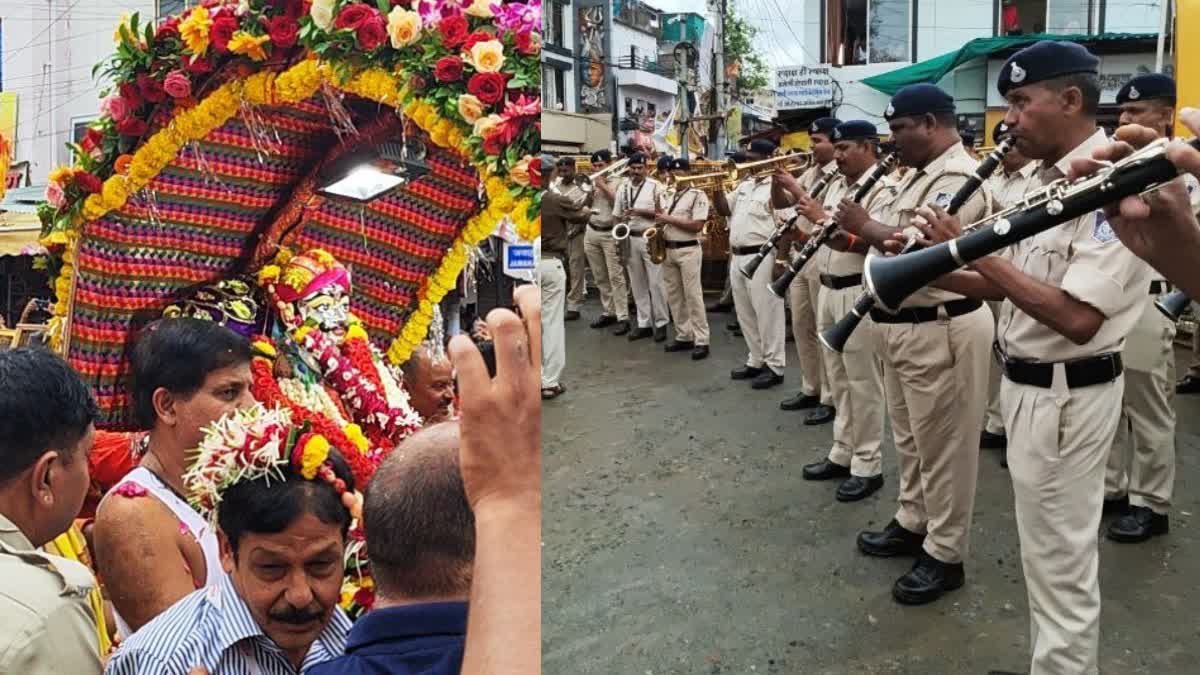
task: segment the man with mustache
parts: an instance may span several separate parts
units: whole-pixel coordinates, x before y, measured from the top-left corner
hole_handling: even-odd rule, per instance
[[[451,415],[455,397],[455,389],[453,369],[449,360],[443,355],[434,354],[429,346],[421,346],[401,367],[405,387],[409,395],[411,404],[426,425],[446,421]]]

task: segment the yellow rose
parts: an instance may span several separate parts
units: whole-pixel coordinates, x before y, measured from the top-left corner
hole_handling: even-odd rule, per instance
[[[527,187],[530,183],[530,177],[529,172],[530,164],[533,159],[530,155],[526,155],[509,169],[509,176],[512,181],[518,185]]]
[[[387,29],[393,48],[400,49],[413,44],[419,38],[421,30],[421,16],[416,12],[397,6],[392,9],[388,16],[388,24]]]
[[[473,124],[482,116],[484,108],[484,104],[475,96],[471,94],[464,94],[459,96],[457,103],[457,108],[459,113],[467,123]]]
[[[263,45],[269,42],[270,38],[268,35],[255,36],[243,31],[236,31],[227,45],[230,52],[248,56],[255,61],[261,61],[266,59],[266,54]]]
[[[480,18],[488,19],[494,16],[490,6],[495,0],[473,0],[472,4],[465,10],[467,14]]]
[[[479,118],[474,124],[473,135],[483,139],[492,132],[503,120],[502,116],[495,114]]]
[[[209,45],[209,32],[212,21],[208,10],[202,6],[197,6],[179,25],[180,37],[191,53],[198,56],[205,53]]]
[[[337,0],[314,0],[310,10],[310,14],[316,26],[324,31],[330,31],[334,24],[334,7]]]
[[[495,40],[489,40],[477,43],[473,46],[464,60],[471,64],[479,72],[499,72],[505,61],[502,42]]]
[[[73,174],[72,169],[67,166],[58,166],[49,173],[48,180],[49,182],[63,185],[72,178]]]

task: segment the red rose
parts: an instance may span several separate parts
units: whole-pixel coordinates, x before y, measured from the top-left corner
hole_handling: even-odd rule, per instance
[[[299,30],[299,25],[295,18],[288,15],[281,15],[264,21],[267,31],[273,45],[278,48],[291,48],[296,44]]]
[[[496,36],[493,34],[483,30],[476,30],[467,37],[463,43],[461,50],[468,53],[474,45],[483,41],[493,40]]]
[[[85,171],[75,171],[74,176],[75,184],[84,192],[89,194],[102,192],[103,187],[103,182],[95,175]]]
[[[515,41],[515,47],[518,52],[524,55],[534,55],[540,50],[540,42],[534,41],[532,31],[525,31],[516,34]]]
[[[357,30],[366,21],[373,16],[379,16],[378,10],[363,3],[357,3],[346,6],[340,11],[335,19],[335,29],[344,29]]]
[[[156,30],[155,37],[160,39],[167,37],[179,37],[179,33],[178,26],[181,20],[180,16],[174,15],[165,20]]]
[[[469,93],[473,94],[484,103],[489,105],[497,103],[503,98],[506,85],[505,77],[498,73],[475,73],[468,82],[467,88]]]
[[[209,34],[211,44],[220,52],[228,52],[228,44],[232,37],[239,27],[237,18],[227,13],[223,13],[212,21]]]
[[[453,56],[446,56],[436,62],[434,72],[436,79],[441,82],[454,82],[458,81],[462,78],[463,70],[463,62],[459,57]]]
[[[530,181],[530,185],[533,187],[540,187],[542,182],[541,165],[541,161],[535,158],[534,160],[529,163],[528,173]]]
[[[139,137],[145,134],[148,129],[146,122],[139,118],[134,116],[129,116],[116,125],[117,131],[121,134],[125,136]]]
[[[190,79],[182,70],[177,69],[170,72],[165,78],[163,82],[163,88],[173,99],[180,99],[190,97],[192,92],[192,87]]]
[[[163,101],[166,97],[166,93],[160,81],[148,75],[139,75],[137,78],[137,86],[142,96],[147,102],[156,103]]]
[[[504,149],[504,145],[501,140],[500,134],[493,134],[484,138],[482,145],[483,150],[490,155],[498,155],[502,153]]]
[[[388,38],[385,19],[374,10],[376,14],[362,22],[356,29],[356,36],[360,47],[366,51],[372,51],[378,48],[386,42]]]
[[[119,89],[120,95],[127,105],[130,112],[134,111],[141,107],[143,100],[137,86],[132,83],[124,83],[119,85]]]
[[[439,23],[439,30],[442,36],[442,42],[445,47],[452,49],[462,44],[466,41],[470,29],[467,21],[465,17],[461,15],[447,17]]]
[[[207,58],[201,57],[194,57],[185,61],[185,67],[188,72],[194,75],[203,75],[213,72],[213,65]]]
[[[90,153],[94,149],[101,147],[103,140],[103,136],[101,132],[94,128],[89,127],[86,131],[85,137],[80,144],[83,150]]]

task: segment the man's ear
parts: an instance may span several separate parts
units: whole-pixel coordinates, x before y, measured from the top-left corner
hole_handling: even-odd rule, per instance
[[[160,387],[153,392],[151,400],[157,419],[167,424],[172,426],[176,423],[177,415],[176,407],[177,401],[176,397],[169,391],[166,388]]]
[[[226,574],[232,574],[236,565],[236,553],[233,549],[229,540],[223,531],[218,528],[217,533],[222,567]]]
[[[55,473],[62,470],[63,457],[61,452],[57,450],[46,450],[34,463],[30,470],[30,489],[32,498],[39,507],[47,508],[53,505],[55,497],[52,488],[52,484],[56,477]]]

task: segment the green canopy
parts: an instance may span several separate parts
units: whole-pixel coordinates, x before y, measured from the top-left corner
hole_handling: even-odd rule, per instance
[[[1042,40],[1088,42],[1154,40],[1158,34],[1106,33],[1097,35],[1031,34],[973,39],[957,50],[883,74],[863,79],[862,83],[888,95],[893,95],[904,86],[917,83],[937,83],[948,73],[959,66],[972,60],[1009,49],[1016,48]]]

